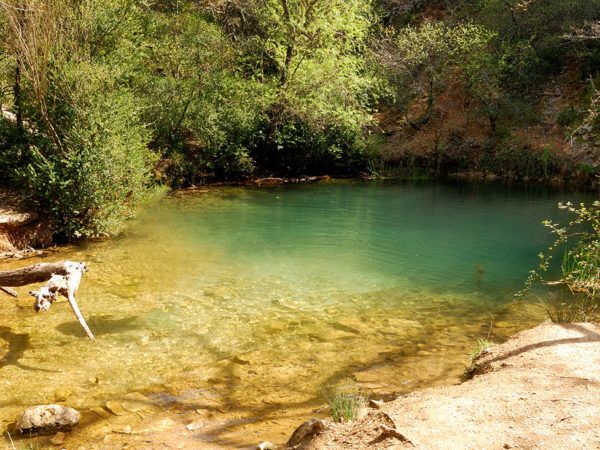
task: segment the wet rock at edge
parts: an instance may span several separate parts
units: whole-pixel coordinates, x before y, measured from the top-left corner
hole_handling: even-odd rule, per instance
[[[326,423],[321,420],[313,418],[305,422],[296,429],[287,443],[287,447],[296,447],[302,444],[309,442],[311,439],[327,429]]]
[[[28,408],[21,414],[16,423],[16,428],[21,432],[35,431],[39,432],[48,431],[53,431],[57,429],[71,427],[77,424],[81,418],[81,414],[75,409],[64,406],[51,404],[49,405],[40,405]]]

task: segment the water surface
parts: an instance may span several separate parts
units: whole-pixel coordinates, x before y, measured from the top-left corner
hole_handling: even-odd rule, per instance
[[[551,238],[539,223],[546,218],[561,218],[556,202],[582,198],[579,194],[489,185],[428,185],[338,182],[263,189],[224,187],[171,195],[144,210],[120,238],[62,250],[51,257],[87,261],[90,267],[79,293],[80,305],[98,339],[89,343],[66,304],[55,304],[47,314],[35,314],[25,294],[16,302],[5,298],[0,333],[1,377],[0,418],[7,426],[26,405],[59,401],[83,410],[95,409],[96,419],[89,418],[78,436],[93,441],[110,432],[111,421],[126,420],[97,410],[134,394],[148,405],[134,417],[123,414],[135,428],[155,414],[168,415],[180,441],[211,447],[249,446],[267,438],[279,443],[320,404],[316,396],[319,385],[350,377],[376,397],[392,396],[418,387],[458,381],[476,339],[488,336],[497,342],[544,319],[540,308],[513,305],[513,296]],[[182,428],[195,414],[202,418],[203,426],[191,432]],[[101,441],[108,449],[115,443],[109,439],[134,439],[110,435]],[[22,265],[11,261],[3,267]]]

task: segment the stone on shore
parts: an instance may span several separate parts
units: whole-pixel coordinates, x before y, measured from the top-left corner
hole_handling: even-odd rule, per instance
[[[80,421],[81,415],[77,410],[69,407],[52,404],[48,405],[40,405],[28,408],[23,412],[17,420],[16,427],[22,433],[30,431],[42,432],[45,431],[54,431],[57,429],[74,426]]]

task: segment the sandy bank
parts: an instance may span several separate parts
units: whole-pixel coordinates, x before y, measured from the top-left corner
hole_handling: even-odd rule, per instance
[[[477,373],[473,379],[458,385],[420,390],[385,404],[378,410],[374,409],[357,421],[345,424],[326,423],[326,430],[294,447],[304,449],[411,448],[452,449],[483,448],[490,449],[513,448],[600,448],[600,326],[592,324],[575,324],[565,325],[546,323],[518,334],[503,344],[495,346],[481,354],[477,361]],[[390,433],[389,429],[396,430],[399,434]]]

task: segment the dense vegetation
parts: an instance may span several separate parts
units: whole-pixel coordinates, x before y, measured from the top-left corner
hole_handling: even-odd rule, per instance
[[[0,123],[0,183],[24,188],[31,201],[51,218],[58,236],[68,239],[113,233],[157,184],[183,186],[215,179],[238,179],[252,176],[320,174],[354,175],[382,172],[395,165],[421,166],[432,175],[473,169],[523,177],[547,177],[575,172],[592,178],[598,169],[596,137],[600,101],[595,82],[600,68],[600,0],[463,0],[431,2],[392,0],[204,0],[9,0],[0,2],[2,35],[0,75],[3,117]],[[486,139],[479,147],[470,145],[468,133],[439,134],[432,155],[386,158],[380,150],[382,137],[377,110],[402,115],[406,133],[415,135],[426,127],[437,128],[436,110],[440,97],[458,82],[471,114],[483,119]],[[565,165],[554,148],[532,149],[515,132],[515,127],[533,124],[545,89],[566,73],[581,86],[561,112],[556,124],[565,141],[584,156]]]

